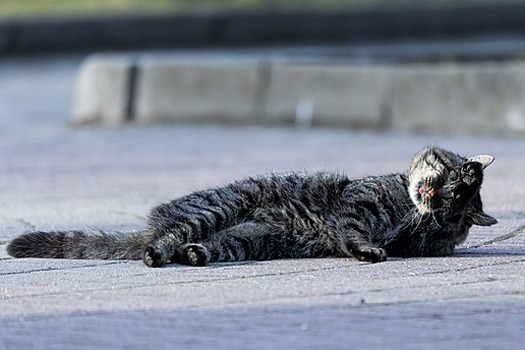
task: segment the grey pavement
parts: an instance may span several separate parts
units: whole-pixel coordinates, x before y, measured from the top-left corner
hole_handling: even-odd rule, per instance
[[[351,130],[239,127],[215,125],[188,125],[126,126],[116,129],[68,126],[74,81],[82,56],[38,58],[1,59],[0,75],[0,348],[12,349],[137,348],[254,349],[317,349],[328,347],[335,349],[438,349],[467,347],[471,349],[517,349],[525,342],[525,197],[524,174],[525,139],[456,135],[421,135],[394,133],[370,133]],[[299,170],[323,170],[344,172],[352,177],[406,170],[412,154],[427,144],[439,145],[464,154],[490,153],[497,159],[487,170],[482,194],[486,210],[501,221],[491,228],[473,228],[468,240],[454,256],[441,258],[390,259],[381,264],[368,264],[346,259],[315,259],[215,264],[201,268],[175,266],[151,270],[138,261],[89,261],[26,259],[13,260],[4,252],[8,241],[19,234],[33,230],[97,227],[126,230],[143,226],[148,211],[153,205],[196,189],[223,184],[240,177],[272,171]]]

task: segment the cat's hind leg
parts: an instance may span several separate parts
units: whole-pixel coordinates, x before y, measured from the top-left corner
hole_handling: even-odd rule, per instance
[[[168,263],[174,263],[204,265],[207,261],[205,251],[198,246],[185,246],[189,243],[199,243],[209,238],[221,230],[234,224],[233,220],[242,213],[243,208],[238,204],[247,202],[238,198],[237,192],[229,188],[197,192],[160,205],[152,209],[147,222],[155,234],[153,239],[143,251],[143,262],[150,267],[161,267]]]
[[[161,267],[165,265],[165,264],[169,262],[168,255],[162,247],[160,247],[156,244],[157,245],[150,245],[145,248],[143,252],[143,256],[142,258],[144,263],[149,267]]]
[[[161,267],[169,263],[174,263],[186,265],[203,266],[207,264],[210,259],[210,254],[207,248],[201,244],[195,243],[189,243],[185,244],[180,247],[169,247],[170,253],[167,253],[165,248],[159,247],[159,242],[157,242],[156,246],[148,246],[144,251],[142,259],[147,266],[152,267]]]
[[[175,254],[172,258],[171,262],[181,264],[195,266],[205,266],[209,262],[211,257],[209,251],[204,245],[196,243],[190,243],[183,245],[181,248],[177,248]]]
[[[180,244],[174,244],[175,240],[166,235],[154,242],[144,250],[143,260],[145,264],[151,267],[161,267],[168,263],[175,263],[194,266],[203,266],[210,262],[221,262],[251,260],[266,260],[284,257],[281,245],[277,242],[280,235],[276,235],[276,229],[264,223],[249,222],[239,224],[213,234],[206,241]]]
[[[201,244],[193,243],[189,243],[177,246],[169,242],[165,242],[161,240],[145,248],[143,255],[143,260],[146,265],[150,267],[161,267],[168,263],[176,263],[185,265],[200,266],[205,266],[210,260],[210,254],[207,248]]]
[[[279,243],[279,237],[284,237],[284,234],[279,234],[278,230],[270,225],[257,222],[246,222],[231,227],[217,233],[200,245],[207,250],[209,261],[218,262],[253,260],[267,260],[285,257],[282,248],[282,244]],[[192,246],[191,249],[196,249]]]

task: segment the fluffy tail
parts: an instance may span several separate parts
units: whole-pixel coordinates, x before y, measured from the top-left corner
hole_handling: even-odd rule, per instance
[[[34,232],[22,235],[16,238],[7,246],[7,253],[16,258],[25,258],[29,257],[44,258],[83,259],[136,260],[142,259],[142,254],[144,247],[152,240],[152,235],[150,231],[146,230],[123,232],[109,232],[98,230],[91,231],[38,232]]]

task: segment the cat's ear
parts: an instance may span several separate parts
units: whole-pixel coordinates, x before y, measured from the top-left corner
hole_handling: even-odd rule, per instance
[[[471,220],[474,225],[483,226],[490,226],[495,224],[498,223],[497,219],[487,214],[482,211],[477,211],[475,212],[470,214],[469,216]]]
[[[483,169],[484,169],[488,166],[494,161],[494,157],[493,157],[489,155],[479,155],[477,156],[471,157],[467,160],[470,162],[477,162],[482,164]]]

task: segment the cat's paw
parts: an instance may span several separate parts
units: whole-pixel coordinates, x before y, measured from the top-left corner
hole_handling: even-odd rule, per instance
[[[183,248],[187,255],[189,265],[198,266],[205,266],[210,259],[210,254],[207,248],[200,244],[188,244]]]
[[[166,263],[166,259],[165,259],[163,251],[157,248],[150,246],[146,247],[143,253],[143,262],[149,267],[161,267],[165,265]]]
[[[461,181],[468,186],[471,190],[478,190],[481,185],[483,179],[483,175],[482,164],[475,162],[468,162],[461,167],[460,172]]]
[[[354,252],[354,255],[358,260],[363,261],[374,263],[385,261],[387,258],[387,254],[385,250],[381,248],[371,247],[361,247],[358,251]]]
[[[460,181],[455,187],[453,191],[453,197],[455,201],[456,205],[463,205],[472,199],[477,192],[481,186],[483,178],[483,173],[481,164],[476,162],[468,162],[461,167],[459,173]]]

